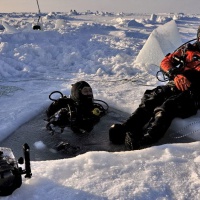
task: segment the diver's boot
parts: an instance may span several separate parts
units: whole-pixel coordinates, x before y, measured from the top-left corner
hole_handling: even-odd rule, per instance
[[[126,127],[122,124],[114,124],[110,127],[109,132],[109,140],[114,144],[124,144],[126,131]]]
[[[140,140],[136,137],[137,136],[133,134],[135,133],[130,132],[126,132],[125,139],[125,146],[126,150],[136,150],[140,149]]]

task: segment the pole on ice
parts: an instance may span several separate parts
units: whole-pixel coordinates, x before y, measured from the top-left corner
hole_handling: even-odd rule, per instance
[[[41,26],[40,26],[39,22],[41,18],[41,14],[38,0],[36,0],[36,2],[37,4],[39,17],[36,25],[33,26],[33,30],[41,30]]]
[[[37,1],[38,11],[39,15],[40,13],[40,9],[39,5],[38,0],[36,0]]]

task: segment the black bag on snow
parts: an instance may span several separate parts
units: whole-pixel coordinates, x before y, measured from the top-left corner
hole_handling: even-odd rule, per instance
[[[0,196],[6,196],[10,195],[18,188],[22,185],[22,179],[21,175],[26,173],[25,178],[31,178],[32,175],[30,165],[29,148],[28,144],[25,143],[23,146],[24,154],[24,159],[21,156],[18,161],[18,162],[17,162],[11,149],[9,148],[4,147],[0,147]],[[23,164],[24,160],[25,159],[25,170],[21,170],[23,169],[17,165],[19,164]]]

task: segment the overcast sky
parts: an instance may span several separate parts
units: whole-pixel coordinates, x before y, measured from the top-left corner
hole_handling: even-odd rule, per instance
[[[71,10],[71,9],[79,11],[84,11],[88,10],[95,11],[122,12],[145,13],[160,13],[176,12],[193,13],[200,14],[200,0],[38,0],[39,2],[41,12],[57,12],[55,11],[67,12]],[[0,12],[37,12],[37,5],[36,0],[0,0]]]

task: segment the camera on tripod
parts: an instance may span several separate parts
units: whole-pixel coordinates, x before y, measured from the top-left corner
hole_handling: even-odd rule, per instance
[[[17,162],[11,149],[6,147],[0,147],[0,196],[7,196],[12,194],[15,189],[19,188],[22,184],[22,174],[25,174],[25,178],[31,178],[32,174],[31,172],[30,161],[30,149],[27,143],[26,142],[23,146],[24,159],[23,157],[20,157]],[[23,163],[26,169],[22,169],[22,167],[19,167],[18,164],[22,165]]]

